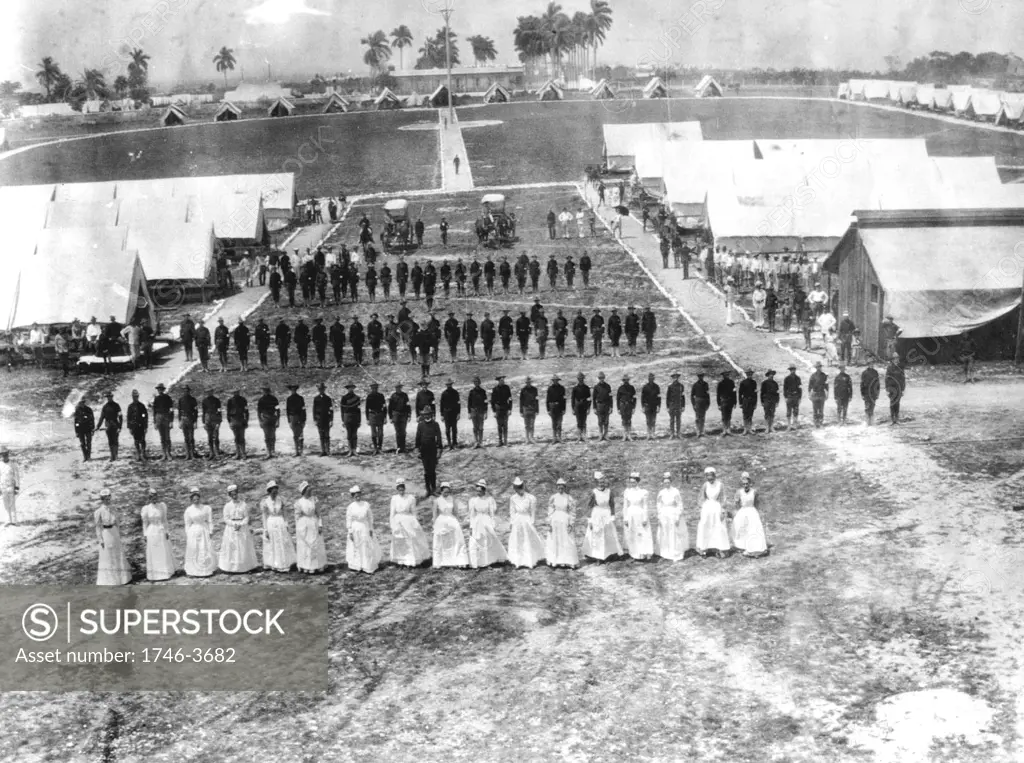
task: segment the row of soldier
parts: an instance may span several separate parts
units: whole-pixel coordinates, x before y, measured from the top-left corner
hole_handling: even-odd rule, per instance
[[[191,362],[197,350],[202,369],[208,372],[211,348],[216,350],[222,373],[229,368],[229,353],[233,344],[242,372],[248,371],[250,348],[255,345],[261,369],[267,370],[270,345],[276,345],[281,367],[288,367],[291,345],[296,347],[300,368],[310,364],[309,350],[312,345],[319,368],[326,367],[328,346],[332,350],[335,367],[343,367],[346,343],[350,346],[353,364],[362,366],[367,361],[379,366],[385,347],[391,364],[398,364],[407,352],[411,363],[420,363],[424,377],[430,374],[430,365],[438,363],[442,337],[447,345],[450,362],[456,362],[461,345],[468,360],[493,360],[498,340],[503,359],[510,359],[513,338],[517,339],[520,359],[528,359],[531,342],[536,346],[538,358],[546,359],[548,342],[553,340],[556,357],[566,357],[566,343],[571,332],[576,344],[576,356],[584,357],[589,336],[595,357],[604,355],[606,336],[610,356],[619,358],[622,339],[626,340],[626,355],[636,355],[639,336],[643,336],[646,353],[651,354],[658,326],[657,317],[648,304],[640,313],[631,305],[623,317],[612,307],[607,322],[600,308],[594,308],[588,319],[580,308],[571,320],[560,308],[550,321],[539,298],[514,320],[506,308],[496,322],[487,311],[479,324],[469,311],[460,322],[452,310],[443,324],[430,312],[422,324],[416,321],[404,300],[396,316],[389,314],[383,323],[374,312],[365,326],[356,315],[346,327],[337,315],[329,327],[319,315],[310,326],[300,317],[293,329],[282,317],[273,329],[260,317],[251,331],[243,318],[230,330],[221,317],[212,334],[201,319],[197,323],[187,314],[178,328],[187,361]],[[477,354],[477,341],[482,344],[482,356]],[[363,352],[369,345],[369,359]]]
[[[509,420],[517,400],[502,374],[488,393],[477,376],[464,398],[450,378],[438,397],[430,388],[430,380],[422,379],[412,400],[399,382],[387,398],[373,381],[364,401],[351,381],[339,403],[340,419],[346,431],[348,455],[358,455],[358,435],[364,412],[370,428],[372,454],[383,452],[385,426],[389,422],[395,429],[396,452],[407,453],[407,428],[410,421],[437,412],[444,425],[445,441],[449,450],[460,447],[458,426],[463,412],[463,400],[472,425],[474,448],[484,447],[484,425],[490,414],[495,417],[499,447],[509,445]],[[246,458],[245,432],[250,418],[248,402],[237,389],[225,405],[212,391],[200,403],[187,385],[176,405],[161,383],[148,410],[136,390],[124,415],[110,392],[97,422],[92,410],[83,399],[75,409],[74,424],[85,460],[90,460],[92,436],[97,427],[106,431],[112,461],[117,458],[119,433],[126,424],[134,439],[136,459],[147,459],[146,435],[151,411],[160,438],[163,460],[172,459],[171,431],[176,414],[185,439],[186,459],[196,458],[195,429],[203,425],[208,437],[208,459],[221,456],[219,432],[225,414],[235,440],[236,458]],[[638,391],[627,373],[614,391],[603,371],[592,388],[583,373],[577,375],[577,384],[567,389],[556,374],[543,394],[545,410],[550,418],[554,443],[563,441],[562,419],[569,411],[575,418],[579,443],[588,440],[588,420],[592,411],[597,418],[599,440],[608,440],[612,412],[620,415],[624,441],[634,440],[633,417],[639,407],[645,417],[648,440],[657,437],[657,419],[663,406],[669,414],[669,438],[682,437],[682,414],[686,407],[686,391],[677,371],[663,393],[654,373]],[[721,417],[723,438],[731,433],[734,409],[741,409],[743,434],[754,434],[753,418],[759,403],[763,409],[767,433],[774,432],[777,407],[785,400],[787,429],[798,429],[804,383],[793,365],[780,387],[771,368],[759,384],[750,368],[737,386],[729,370],[724,371],[713,396]],[[281,422],[281,403],[268,386],[256,403],[256,416],[263,431],[268,459],[276,456],[276,432]],[[322,382],[312,404],[312,418],[319,434],[321,455],[330,455],[335,406]],[[295,456],[305,453],[306,402],[294,383],[285,402],[285,419],[292,431]],[[518,394],[518,408],[523,417],[526,444],[535,443],[535,424],[541,409],[541,392],[527,376]],[[701,370],[689,390],[697,437],[704,436],[713,393]],[[824,425],[824,405],[830,394],[830,383],[819,362],[807,385],[815,427]],[[889,398],[891,422],[896,425],[907,380],[895,359],[886,370],[884,388]],[[831,386],[839,424],[846,424],[855,385],[842,364]],[[876,368],[868,365],[859,378],[867,425],[873,423],[875,404],[884,385]]]

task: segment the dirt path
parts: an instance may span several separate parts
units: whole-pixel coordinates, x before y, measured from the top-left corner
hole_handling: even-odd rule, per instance
[[[439,135],[440,139],[440,157],[443,181],[442,188],[444,192],[453,193],[473,190],[474,184],[472,173],[456,110],[452,110],[450,118],[447,109],[442,109],[437,113],[440,125]],[[453,161],[457,156],[460,163],[457,172]]]

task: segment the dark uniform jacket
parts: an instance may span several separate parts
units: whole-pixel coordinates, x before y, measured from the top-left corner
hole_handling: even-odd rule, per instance
[[[591,403],[591,390],[589,386],[582,382],[578,382],[572,389],[571,396],[571,401],[573,412],[577,414],[584,414],[589,412]]]
[[[453,387],[448,387],[440,394],[440,412],[442,417],[446,419],[457,419],[461,412],[461,400],[459,392]]]
[[[738,394],[740,406],[746,409],[751,409],[756,407],[758,399],[758,384],[756,380],[752,378],[745,378],[738,384]]]
[[[760,397],[762,405],[777,405],[780,399],[778,383],[772,378],[768,378],[761,382]]]
[[[422,389],[417,392],[415,399],[415,412],[418,417],[427,406],[433,407],[435,402],[435,394],[430,390]]]
[[[342,423],[347,426],[352,425],[358,426],[361,422],[361,412],[360,408],[361,400],[358,394],[353,391],[347,393],[340,399],[340,415]]]
[[[644,411],[648,411],[657,412],[661,406],[661,394],[660,387],[654,382],[649,382],[642,387],[641,394],[641,405]]]
[[[802,396],[802,381],[798,375],[791,373],[784,378],[783,385],[783,394],[786,399],[800,399]]]
[[[291,343],[292,333],[290,327],[283,320],[275,327],[275,341],[278,346],[288,347]]]
[[[467,408],[471,415],[478,414],[485,414],[488,406],[488,400],[486,390],[482,387],[473,386],[468,393],[467,398]]]
[[[566,407],[565,387],[558,382],[554,382],[548,386],[546,393],[546,408],[549,414],[564,414]]]
[[[628,414],[634,412],[636,405],[636,391],[634,386],[625,381],[618,389],[616,393],[616,405],[620,413]]]
[[[408,395],[403,391],[400,392],[396,391],[390,397],[388,403],[388,417],[393,422],[395,418],[404,416],[407,419],[412,413]]]
[[[593,406],[596,411],[608,411],[612,409],[614,405],[614,396],[611,386],[605,381],[599,381],[593,386],[592,393],[592,400]]]
[[[532,414],[536,415],[539,411],[539,393],[538,388],[531,384],[527,384],[521,389],[520,393],[519,404],[521,413],[526,414]]]
[[[737,398],[735,382],[729,378],[724,378],[718,384],[716,390],[716,398],[718,407],[731,407],[736,405]]]
[[[492,410],[496,414],[506,414],[510,412],[512,408],[512,395],[510,387],[504,383],[500,383],[493,388],[490,398]]]
[[[379,423],[383,424],[387,411],[387,400],[383,393],[372,391],[366,395],[365,404],[365,410],[368,421],[372,423]]]
[[[679,411],[685,409],[685,393],[683,384],[678,381],[674,381],[667,386],[665,400],[667,409],[671,411]]]
[[[840,372],[835,378],[833,384],[834,395],[836,400],[843,401],[849,401],[853,395],[853,386],[851,377],[845,372]]]
[[[146,406],[140,401],[135,401],[128,405],[126,419],[127,425],[130,431],[144,430],[147,429],[149,416]]]
[[[180,420],[188,420],[194,423],[198,421],[198,410],[199,408],[198,401],[192,394],[185,394],[179,399],[178,408],[178,415]]]
[[[296,392],[288,396],[286,400],[286,416],[289,423],[293,423],[304,424],[306,420],[306,407],[304,398]]]
[[[431,421],[422,421],[418,425],[414,442],[416,448],[420,451],[421,455],[428,455],[435,456],[443,449],[443,443],[441,431],[439,424],[432,419]]]
[[[165,393],[160,393],[154,397],[152,404],[152,408],[154,415],[173,416],[173,401],[171,397]]]
[[[211,394],[202,399],[202,420],[204,425],[209,426],[220,426],[222,419],[222,412],[221,414],[222,405],[220,399]]]
[[[695,407],[702,406],[710,406],[710,390],[709,385],[704,379],[698,378],[698,380],[691,385],[691,402]]]
[[[821,371],[815,371],[809,378],[808,387],[809,397],[819,399],[827,397],[828,391],[828,376]]]
[[[247,400],[240,395],[234,395],[227,402],[226,410],[229,426],[234,427],[246,427],[249,421],[249,413]]]
[[[869,367],[862,372],[860,382],[860,389],[862,398],[866,400],[877,400],[880,393],[880,376],[876,369]]]
[[[264,350],[269,347],[271,340],[269,327],[265,322],[261,321],[256,326],[254,332],[254,338],[257,348]]]
[[[599,337],[604,335],[605,319],[599,314],[595,314],[590,318],[589,326],[591,335]]]
[[[265,394],[258,399],[257,404],[257,415],[261,425],[265,423],[263,419],[269,419],[269,423],[276,424],[279,414],[279,400],[273,394]]]
[[[119,404],[112,400],[105,403],[102,407],[98,424],[101,426],[105,423],[107,428],[113,430],[119,430],[121,427],[121,408]]]
[[[95,431],[95,422],[93,410],[87,405],[81,404],[75,407],[73,423],[76,435],[87,434]]]

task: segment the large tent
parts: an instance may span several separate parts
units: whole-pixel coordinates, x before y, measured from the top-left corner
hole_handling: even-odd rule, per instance
[[[971,104],[972,94],[971,90],[967,89],[962,89],[954,90],[950,87],[951,97],[951,109],[958,114],[965,114],[968,110]]]
[[[901,86],[897,93],[897,103],[906,107],[917,105],[917,86],[909,85]]]
[[[162,199],[171,198],[174,194],[174,188],[177,178],[156,178],[154,179],[117,181],[116,196],[122,203],[127,200],[143,198]]]
[[[229,101],[223,101],[214,115],[214,121],[219,122],[240,120],[241,115],[241,110],[235,105]]]
[[[383,87],[380,93],[374,98],[373,103],[377,110],[384,110],[401,108],[402,102],[400,98],[392,91],[388,87]]]
[[[121,200],[117,220],[117,226],[148,227],[164,223],[183,224],[202,220],[202,211],[199,199],[194,196],[179,196],[170,198],[153,198],[141,197]],[[143,257],[144,267],[146,262]]]
[[[74,183],[56,184],[53,200],[57,202],[82,202],[86,203],[109,202],[118,197],[117,190],[118,183],[114,181],[104,182]]]
[[[643,98],[647,99],[668,97],[668,90],[665,84],[660,77],[655,76],[643,87],[642,94]]]
[[[548,80],[537,91],[539,101],[548,101],[563,100],[563,90],[552,80]]]
[[[283,96],[279,96],[271,105],[267,110],[268,117],[285,117],[289,116],[294,112],[295,108],[294,104],[287,98]]]
[[[119,209],[119,202],[115,200],[105,202],[53,202],[48,205],[46,214],[45,227],[49,229],[58,229],[84,227],[111,227],[116,225]]]
[[[909,159],[924,159],[928,156],[926,140],[922,138],[896,139],[874,138],[851,138],[847,139],[808,139],[786,140],[772,139],[766,140],[758,139],[754,141],[755,158],[770,160],[778,158],[787,161],[815,162],[824,165],[831,158],[843,165],[866,158],[884,159],[896,162]]]
[[[995,157],[933,157],[932,160],[938,169],[942,181],[945,186],[956,188],[976,189],[988,186],[1003,186],[997,167]]]
[[[998,92],[979,88],[971,91],[970,101],[965,111],[966,115],[976,119],[995,120],[1002,106],[1002,101]]]
[[[739,162],[754,161],[754,145],[752,140],[723,140],[719,141],[682,141],[667,145],[663,151],[663,179],[666,199],[675,213],[690,217],[699,218],[705,216],[705,204],[709,189],[730,177],[732,167]]]
[[[201,288],[216,283],[216,265],[215,254],[217,246],[212,225],[206,224],[190,224],[167,220],[160,220],[143,227],[128,227],[126,249],[137,251],[147,280],[152,289],[163,284]]]
[[[953,107],[953,94],[950,90],[942,88],[935,88],[932,94],[932,99],[928,107],[935,111],[950,111]]]
[[[695,95],[698,97],[720,97],[724,95],[724,91],[717,81],[710,75],[704,75],[700,81],[695,87]]]
[[[663,122],[632,124],[603,124],[605,160],[609,171],[628,171],[636,168],[637,157],[638,153],[650,153],[659,154],[667,143],[678,141],[700,141],[704,138],[699,120],[690,122]]]
[[[996,125],[1009,126],[1019,126],[1024,118],[1024,96],[1017,94],[1003,94],[1002,97],[1003,102],[1000,110],[995,119]]]
[[[866,100],[880,100],[889,98],[889,92],[890,82],[886,80],[865,80],[863,88],[863,98]]]
[[[322,114],[337,113],[344,113],[348,112],[350,105],[348,101],[336,92],[332,92],[327,99],[322,110]]]
[[[914,91],[914,96],[912,101],[907,105],[912,105],[921,108],[930,108],[936,88],[933,84],[923,84],[916,87]]]
[[[161,117],[160,122],[162,126],[166,127],[184,125],[187,120],[187,116],[183,110],[176,105],[172,104],[165,111]]]
[[[498,82],[493,82],[483,96],[484,103],[507,103],[511,101],[511,93],[507,88]]]
[[[601,79],[594,87],[591,91],[591,97],[598,100],[615,99],[615,93],[606,79]]]
[[[907,81],[888,81],[888,91],[887,96],[889,100],[895,103],[905,102],[901,98],[912,97],[916,91],[918,83]]]
[[[849,100],[864,100],[865,96],[865,87],[868,80],[851,79],[849,82],[848,92],[847,96]]]
[[[838,87],[836,98],[841,99],[848,99],[850,92],[849,82],[841,82]]]
[[[449,106],[449,91],[446,84],[440,83],[428,97],[428,105],[435,108],[440,108]]]

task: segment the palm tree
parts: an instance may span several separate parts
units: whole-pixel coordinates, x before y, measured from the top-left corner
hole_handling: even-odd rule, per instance
[[[412,46],[413,37],[409,27],[403,24],[395,28],[391,33],[391,47],[399,50],[400,56],[400,70],[404,68],[404,48]]]
[[[590,15],[578,10],[571,18],[571,23],[574,41],[572,53],[574,60],[574,77],[578,82],[581,72],[586,72],[587,56],[589,41],[587,30],[587,21]]]
[[[138,69],[148,73],[148,64],[151,57],[141,49],[133,49],[130,54],[132,60],[132,64]]]
[[[236,61],[233,50],[223,45],[220,50],[213,58],[217,71],[223,73],[225,88],[227,87],[227,71],[234,70]]]
[[[547,53],[546,41],[543,35],[543,22],[541,18],[534,15],[518,17],[516,27],[514,31],[514,44],[518,52],[519,58],[526,64],[533,64]]]
[[[119,75],[114,79],[113,88],[116,94],[122,98],[126,95],[130,88],[130,84],[127,77],[123,75]]]
[[[391,52],[386,35],[382,30],[378,30],[369,36],[361,39],[361,44],[367,46],[367,51],[364,53],[363,60],[370,68],[372,77],[382,64],[390,58]]]
[[[84,89],[87,98],[92,98],[96,97],[101,98],[106,96],[108,90],[106,85],[105,76],[101,70],[86,68],[83,72],[80,83]]]
[[[603,43],[613,23],[612,16],[612,10],[607,0],[590,0],[591,11],[588,18],[588,31],[589,41],[593,49],[593,64],[596,70],[597,52],[599,45]]]
[[[575,43],[571,19],[561,10],[561,6],[554,2],[549,2],[548,7],[543,16],[543,33],[547,43],[547,51],[551,57],[555,76],[559,76],[561,72],[561,63],[563,55],[569,51]]]
[[[46,91],[47,101],[51,99],[52,90],[59,80],[62,73],[58,64],[54,61],[52,57],[47,56],[42,59],[39,70],[35,75],[37,80],[42,84]]]
[[[476,35],[466,38],[471,45],[474,58],[478,65],[495,60],[497,56],[494,40],[488,37],[480,35]]]
[[[20,82],[7,80],[7,81],[0,82],[0,97],[7,98],[14,97],[17,93],[22,88],[22,84]]]

